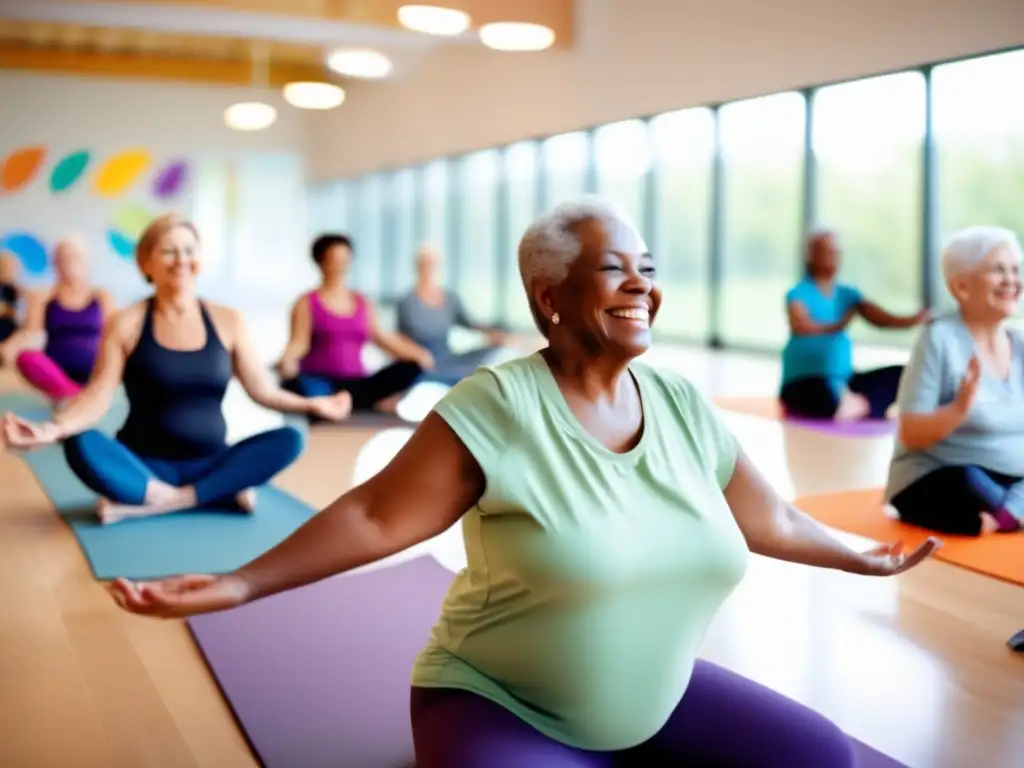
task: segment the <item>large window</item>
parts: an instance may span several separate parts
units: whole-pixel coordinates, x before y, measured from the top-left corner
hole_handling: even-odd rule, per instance
[[[505,246],[501,253],[502,275],[505,294],[505,322],[513,328],[522,329],[531,329],[533,325],[518,267],[518,242],[537,214],[538,192],[538,163],[539,147],[536,142],[522,142],[508,147],[504,154],[506,185],[506,214],[507,234]]]
[[[818,197],[817,202],[818,223],[835,228],[844,251],[840,277],[862,290],[868,299],[895,313],[912,314],[922,307],[921,275],[923,180],[923,143],[926,126],[926,85],[922,73],[909,72],[822,88],[813,96],[812,143],[817,170]],[[879,330],[859,320],[850,327],[854,338],[870,343],[909,345],[916,331]]]
[[[1024,80],[1024,54],[1023,50],[940,66],[932,72],[934,134],[936,146],[938,182],[938,230],[941,241],[963,226],[992,225],[1008,227],[1024,238],[1024,100],[1020,96]],[[943,284],[940,270],[936,269],[936,293],[948,306],[952,301]]]
[[[357,244],[352,284],[378,298],[407,292],[414,279],[414,252],[420,243],[432,243],[444,256],[445,279],[477,319],[527,330],[533,326],[518,271],[517,246],[525,228],[541,211],[593,191],[619,202],[643,233],[657,262],[664,300],[654,333],[659,340],[680,339],[779,350],[789,337],[783,296],[802,275],[807,227],[834,229],[844,250],[840,279],[858,287],[868,298],[897,315],[920,310],[929,274],[940,311],[951,304],[937,264],[942,242],[958,228],[979,224],[1002,225],[1024,236],[1024,101],[1015,96],[1024,77],[1024,49],[858,80],[732,102],[715,108],[697,107],[535,139],[324,186],[309,192],[309,223],[292,226],[311,233],[350,228]],[[881,330],[857,320],[850,330],[861,345],[908,347],[920,329]],[[238,243],[227,243],[225,252],[245,251]],[[226,203],[208,205],[219,218]]]
[[[365,293],[373,299],[379,298],[383,287],[384,268],[383,263],[383,240],[384,180],[380,174],[369,174],[357,180],[354,187],[355,198],[354,217],[350,229],[354,242],[354,255],[350,276],[350,283],[353,288]]]
[[[456,198],[460,213],[458,237],[458,266],[455,287],[467,311],[476,322],[492,322],[497,320],[498,277],[496,247],[497,188],[501,156],[497,150],[486,150],[468,155],[461,160],[458,171]]]
[[[721,301],[718,322],[724,342],[764,346],[782,346],[787,336],[783,296],[797,276],[802,233],[805,104],[802,94],[789,92],[725,105],[719,112],[721,145],[724,164],[724,220]]]
[[[663,303],[655,327],[656,335],[705,339],[709,330],[709,291],[708,270],[710,243],[711,184],[715,147],[714,113],[705,107],[663,114],[653,118],[650,125],[655,165],[654,228],[649,245],[654,255],[663,295]]]
[[[543,203],[545,208],[549,209],[563,202],[577,198],[587,191],[589,156],[589,138],[585,132],[574,132],[550,137],[542,143],[543,179]]]
[[[423,231],[418,233],[418,241],[429,244],[441,251],[444,256],[443,269],[447,282],[453,279],[454,272],[449,263],[451,246],[450,237],[451,227],[450,223],[451,213],[449,203],[450,196],[449,161],[442,159],[430,162],[420,169],[422,175],[421,186],[423,196],[420,205],[422,206],[421,217]]]
[[[411,169],[403,169],[389,175],[388,186],[388,196],[386,203],[384,269],[386,273],[386,282],[383,292],[393,296],[401,296],[408,292],[415,284],[415,269],[414,260],[416,245],[415,231],[416,185],[415,172]]]
[[[642,120],[629,120],[604,126],[596,130],[594,138],[598,192],[620,203],[632,217],[638,228],[644,228],[644,189],[646,175],[651,166],[651,147],[648,125]]]

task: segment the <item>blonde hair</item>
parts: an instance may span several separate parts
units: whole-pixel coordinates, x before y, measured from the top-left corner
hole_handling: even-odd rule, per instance
[[[144,262],[156,247],[159,241],[169,232],[179,227],[183,227],[192,232],[198,243],[199,237],[198,230],[192,222],[175,213],[169,213],[156,217],[144,230],[137,243],[135,250],[135,257],[138,268],[149,282],[150,278],[145,273],[143,266]]]

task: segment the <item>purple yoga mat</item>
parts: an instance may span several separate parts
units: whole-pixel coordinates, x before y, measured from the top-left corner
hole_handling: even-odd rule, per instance
[[[413,749],[408,707],[411,671],[416,657],[427,640],[454,575],[430,557],[422,557],[393,566],[331,579],[235,609],[189,619],[189,626],[254,750],[265,768],[410,768],[413,764]],[[906,768],[902,764],[853,739],[858,768]]]
[[[894,422],[890,420],[868,420],[842,423],[829,420],[819,420],[788,417],[782,423],[794,426],[813,430],[832,435],[850,437],[871,437],[888,435],[893,433],[895,426]]]
[[[413,764],[413,749],[408,707],[412,664],[425,644],[454,575],[430,557],[422,557],[390,567],[330,579],[225,612],[203,615],[189,620],[190,628],[253,748],[265,768],[399,768]]]

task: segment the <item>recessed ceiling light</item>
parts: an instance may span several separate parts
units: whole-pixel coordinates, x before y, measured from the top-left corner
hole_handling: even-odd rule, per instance
[[[374,79],[386,77],[392,70],[392,64],[389,58],[378,52],[370,49],[343,49],[332,52],[327,59],[327,66],[337,73],[347,77]]]
[[[241,102],[229,106],[224,113],[225,124],[232,129],[243,131],[258,131],[267,128],[276,121],[277,111],[273,106],[258,102]]]
[[[550,28],[537,24],[517,22],[498,22],[484,25],[479,31],[481,42],[486,46],[496,50],[507,51],[537,51],[549,48],[555,42],[555,34]]]
[[[342,104],[345,98],[345,93],[343,89],[333,84],[322,82],[292,82],[286,84],[283,89],[283,96],[288,103],[297,108],[315,110],[327,110],[332,109]]]
[[[409,5],[398,8],[398,21],[409,30],[440,36],[457,36],[466,31],[471,25],[471,20],[468,14],[459,10],[426,5]]]

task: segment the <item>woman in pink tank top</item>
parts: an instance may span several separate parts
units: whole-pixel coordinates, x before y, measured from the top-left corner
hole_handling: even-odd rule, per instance
[[[399,398],[435,362],[428,351],[397,334],[386,332],[378,327],[371,301],[347,288],[347,278],[353,253],[352,241],[347,235],[327,234],[317,238],[312,245],[312,258],[322,273],[321,285],[315,290],[300,297],[293,307],[290,339],[278,364],[285,388],[307,397],[313,397],[347,390],[352,396],[353,410],[393,412]],[[363,351],[371,341],[396,361],[369,376],[362,361]]]

